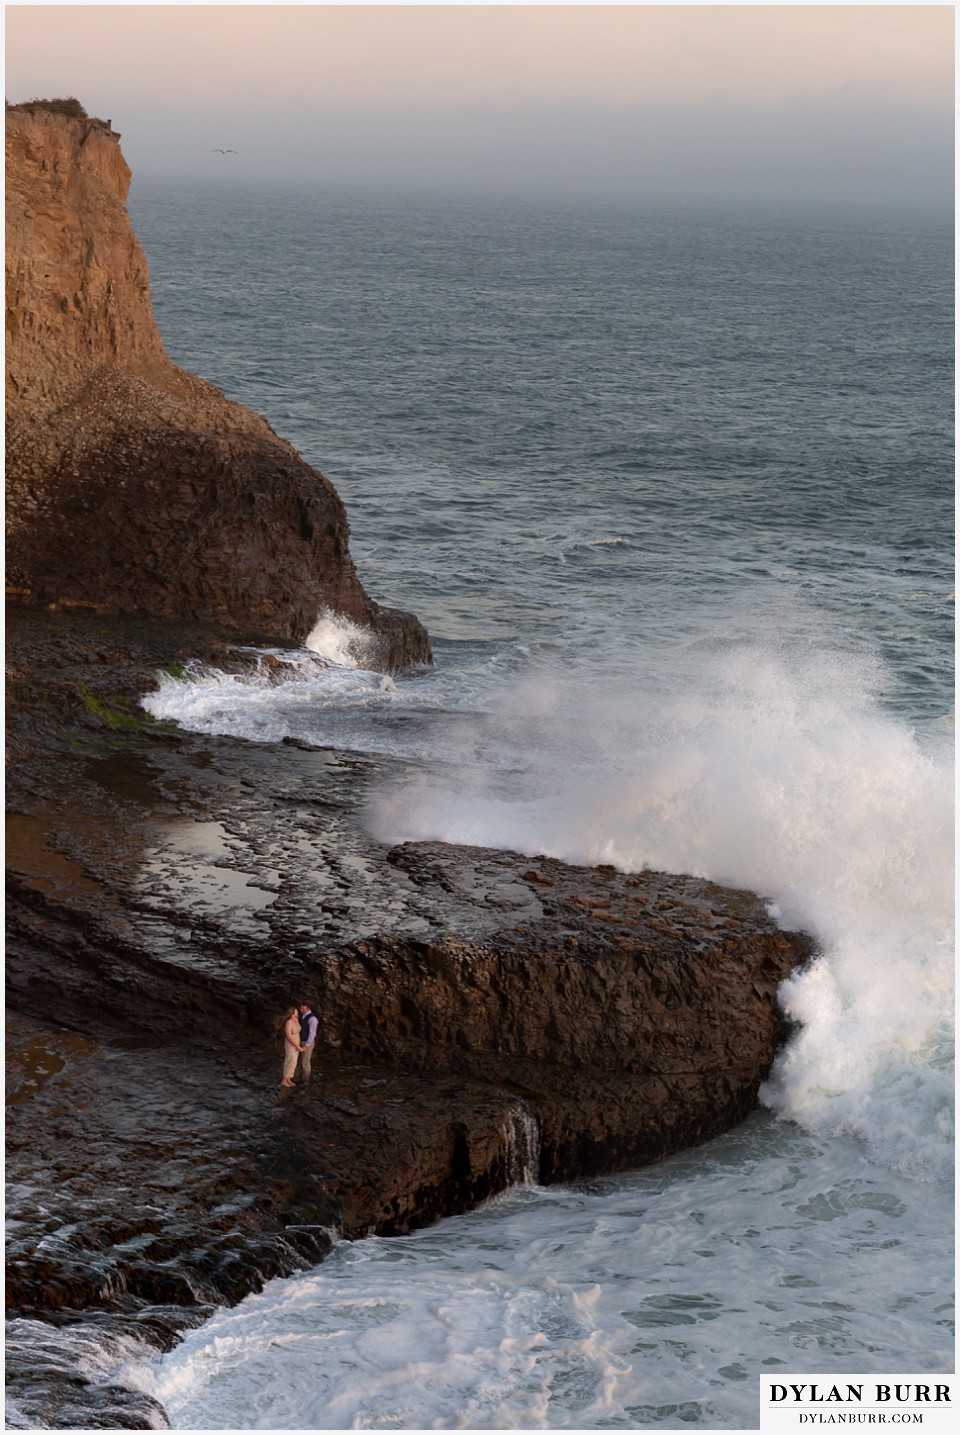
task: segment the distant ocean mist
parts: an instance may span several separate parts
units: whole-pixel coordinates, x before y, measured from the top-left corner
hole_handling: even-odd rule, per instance
[[[407,1240],[342,1245],[317,1272],[278,1284],[196,1332],[156,1366],[130,1351],[106,1364],[159,1396],[178,1425],[499,1427],[753,1427],[760,1371],[946,1370],[952,1367],[952,666],[952,232],[947,220],[891,211],[435,201],[252,186],[203,191],[138,182],[131,211],[151,262],[154,309],[170,356],[258,410],[334,481],[347,506],[358,570],[374,598],[415,611],[432,631],[436,665],[388,679],[369,668],[361,636],[325,613],[281,683],[202,670],[164,680],[147,707],[193,730],[274,742],[284,736],[390,757],[367,819],[383,842],[428,837],[547,853],[577,862],[688,871],[760,891],[784,922],[814,933],[822,956],[781,993],[797,1031],[764,1088],[765,1112],[722,1141],[650,1170],[574,1188],[527,1189]]]
[[[301,190],[312,181],[328,200],[331,189],[392,191],[431,207],[437,195],[469,207],[469,196],[485,195],[488,205],[500,206],[505,195],[522,204],[534,196],[547,203],[623,203],[622,196],[653,196],[646,208],[665,202],[772,205],[821,204],[893,204],[939,208],[946,219],[953,212],[954,120],[945,85],[939,103],[929,94],[923,106],[887,91],[873,104],[863,95],[801,97],[702,101],[651,99],[648,103],[586,100],[477,103],[391,105],[384,95],[375,113],[331,100],[279,130],[273,122],[266,136],[260,113],[224,117],[237,158],[214,155],[196,144],[197,132],[208,130],[209,115],[164,106],[142,116],[128,154],[138,184],[149,186],[177,166],[172,185],[182,185],[185,172],[206,191],[246,183],[262,186],[283,182]]]

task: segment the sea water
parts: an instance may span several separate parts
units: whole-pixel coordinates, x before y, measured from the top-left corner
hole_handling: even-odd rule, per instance
[[[760,1373],[952,1370],[952,237],[950,215],[877,210],[547,203],[243,186],[137,183],[131,213],[150,260],[155,313],[170,356],[260,412],[331,478],[347,505],[359,575],[378,602],[414,610],[432,632],[435,666],[389,678],[368,669],[361,635],[322,611],[283,683],[200,670],[164,681],[148,708],[193,730],[275,741],[285,736],[404,759],[403,784],[382,783],[367,818],[379,839],[438,838],[620,866],[689,872],[758,890],[785,924],[812,932],[822,955],[781,992],[798,1030],[764,1088],[764,1110],[727,1137],[648,1170],[564,1188],[521,1187],[478,1211],[404,1238],[338,1244],[327,1262],[222,1312],[157,1363],[114,1353],[102,1373],[150,1389],[180,1427],[481,1428],[756,1426]]]

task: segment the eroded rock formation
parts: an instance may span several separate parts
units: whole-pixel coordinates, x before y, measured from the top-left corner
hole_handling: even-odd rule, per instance
[[[125,209],[131,174],[109,123],[13,108],[6,113],[7,213],[7,583],[15,595],[32,604],[88,607],[202,621],[302,642],[323,609],[345,616],[377,634],[376,665],[389,670],[430,659],[428,636],[413,616],[379,608],[364,592],[350,557],[345,509],[331,484],[258,416],[168,360],[152,315],[146,261]]]
[[[225,1080],[246,1089],[267,1125],[285,1129],[324,1194],[314,1210],[287,1218],[323,1222],[350,1233],[396,1230],[464,1207],[508,1183],[510,1146],[522,1116],[533,1124],[542,1179],[568,1179],[653,1160],[724,1131],[752,1110],[783,1031],[776,993],[784,978],[813,952],[807,938],[779,930],[757,897],[689,877],[579,868],[551,859],[424,842],[387,850],[366,831],[367,804],[406,769],[385,759],[186,735],[148,724],[110,757],[71,756],[84,729],[72,718],[53,763],[28,748],[9,785],[7,991],[9,1008],[121,1050],[130,1037],[150,1055],[137,1063],[139,1096],[123,1088],[121,1125],[155,1085],[176,1084],[184,1064],[224,1068],[205,1097],[213,1114],[242,1098],[226,1093]],[[33,666],[21,685],[55,682],[47,709],[66,712],[68,687],[90,694],[93,669],[136,674],[142,650],[92,616],[13,614],[9,655]],[[322,1079],[302,1103],[272,1112],[280,1066],[273,1018],[302,993],[313,997],[321,1014]],[[365,1067],[407,1096],[401,1111],[349,1070]],[[49,753],[60,739],[38,725],[41,692],[22,711]],[[334,1069],[338,1098],[354,1112],[346,1131],[334,1100]],[[161,1166],[180,1138],[152,1153]],[[164,1178],[145,1161],[140,1181]],[[105,694],[94,706],[106,713],[118,700]],[[106,1121],[110,1098],[93,1115]]]
[[[781,980],[814,953],[809,939],[779,930],[757,897],[684,876],[578,868],[547,858],[423,843],[385,849],[366,831],[365,814],[378,791],[409,776],[401,761],[187,735],[136,717],[135,695],[178,650],[172,629],[92,614],[17,610],[9,616],[8,649],[12,765],[7,792],[8,1220],[8,1380],[31,1425],[156,1427],[164,1418],[150,1401],[84,1374],[52,1326],[65,1325],[98,1341],[132,1335],[165,1344],[211,1309],[324,1257],[334,1234],[396,1233],[469,1207],[523,1178],[570,1180],[661,1158],[723,1131],[750,1113],[784,1031],[776,994]],[[280,1047],[272,1019],[304,995],[321,1013],[320,1053],[311,1088],[279,1094]]]

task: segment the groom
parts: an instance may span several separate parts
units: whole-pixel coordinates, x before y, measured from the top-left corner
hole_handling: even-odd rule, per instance
[[[318,1019],[313,1013],[309,1003],[302,1003],[299,1008],[300,1026],[300,1079],[305,1084],[310,1081],[312,1059],[318,1028]]]

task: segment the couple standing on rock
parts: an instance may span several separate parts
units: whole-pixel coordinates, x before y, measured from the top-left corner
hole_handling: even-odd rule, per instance
[[[293,1079],[299,1059],[301,1065],[300,1074],[302,1085],[310,1082],[312,1058],[318,1027],[318,1020],[307,1002],[288,1009],[283,1018],[284,1060],[281,1084],[282,1088],[291,1088],[296,1084]]]

